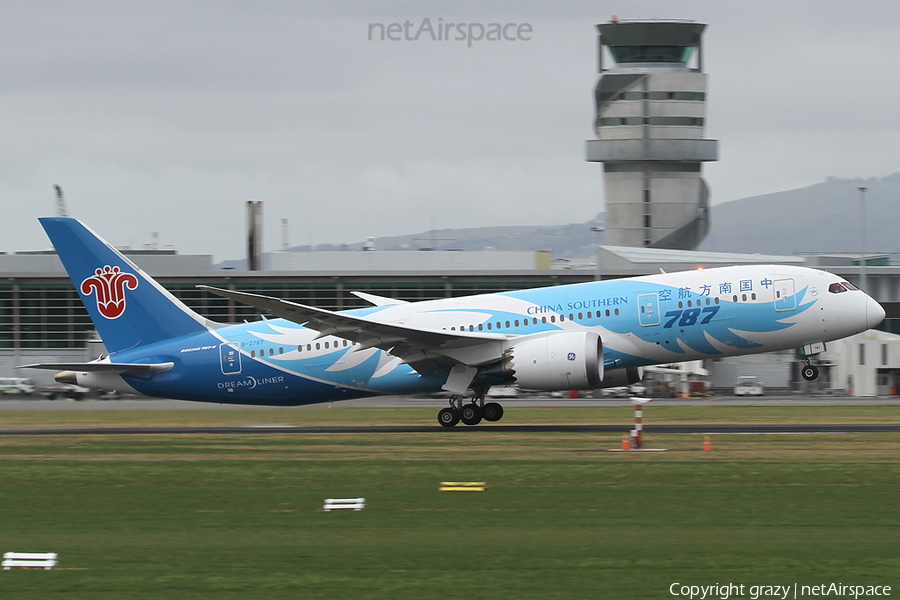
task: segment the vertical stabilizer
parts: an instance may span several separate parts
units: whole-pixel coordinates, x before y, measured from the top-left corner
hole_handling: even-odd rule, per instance
[[[112,353],[164,340],[205,330],[210,324],[207,320],[191,310],[133,263],[77,219],[69,218],[40,218],[40,220],[106,347]]]

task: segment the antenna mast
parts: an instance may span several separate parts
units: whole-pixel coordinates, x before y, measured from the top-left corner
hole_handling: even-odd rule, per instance
[[[57,216],[62,217],[69,217],[68,213],[64,199],[62,190],[59,185],[55,185],[57,210]]]

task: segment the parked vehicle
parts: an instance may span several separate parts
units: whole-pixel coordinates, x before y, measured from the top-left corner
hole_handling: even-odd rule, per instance
[[[734,391],[735,396],[760,396],[764,395],[764,386],[762,382],[759,382],[755,376],[741,376],[736,380]]]
[[[91,389],[73,384],[57,383],[53,383],[43,387],[38,390],[39,395],[45,396],[50,400],[66,399],[83,400],[89,393]]]
[[[487,396],[493,398],[515,398],[518,394],[518,389],[514,386],[494,386],[488,391]]]
[[[5,395],[22,395],[33,394],[36,388],[32,380],[28,378],[12,377],[5,378],[0,378],[0,394]]]
[[[645,394],[647,390],[646,386],[639,384],[633,384],[629,386],[621,386],[601,389],[601,396],[618,397],[622,397],[641,396]]]

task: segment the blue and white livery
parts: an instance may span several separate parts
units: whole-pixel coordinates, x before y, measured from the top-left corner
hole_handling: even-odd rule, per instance
[[[42,222],[110,354],[92,363],[29,365],[38,368],[68,369],[56,378],[95,388],[137,392],[145,395],[208,402],[289,406],[384,394],[407,394],[449,391],[455,396],[439,414],[443,426],[502,418],[502,406],[483,400],[490,386],[515,384],[524,389],[543,390],[595,389],[639,382],[644,366],[803,347],[846,337],[876,326],[886,315],[880,305],[853,285],[828,272],[793,266],[738,266],[410,303],[357,292],[372,308],[333,312],[269,297],[201,286],[212,293],[251,305],[278,318],[230,326],[214,323],[195,313],[83,224],[73,218],[43,218]],[[802,375],[815,379],[816,369],[808,363]],[[461,400],[471,390],[471,402]]]

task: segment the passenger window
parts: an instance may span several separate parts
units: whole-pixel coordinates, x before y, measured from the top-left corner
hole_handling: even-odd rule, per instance
[[[320,343],[316,343],[315,347],[317,351],[321,349]]]
[[[546,324],[547,321],[546,317],[542,317],[541,320],[542,324]]]
[[[510,321],[506,321],[505,324],[506,328],[509,328],[510,326]]]
[[[610,316],[610,312],[609,309],[606,309],[605,312],[605,316],[609,317]],[[599,316],[599,313],[598,314]]]
[[[733,301],[736,302],[738,302],[738,296],[736,295],[733,296]]]
[[[617,307],[614,311],[615,315],[618,316],[619,314],[619,310]]]
[[[489,321],[487,324],[487,329],[490,330],[492,329],[492,325]]]
[[[539,324],[538,323],[537,317],[532,319],[532,324],[535,325]]]
[[[251,357],[254,358],[255,358],[256,355],[255,350],[251,350]]]
[[[515,327],[519,327],[519,320],[515,320],[514,323]]]
[[[720,301],[719,297],[716,297],[715,300],[715,304],[719,305]]]
[[[279,347],[279,355],[280,355],[284,354],[284,350],[283,347]]]
[[[683,308],[684,306],[683,307],[683,302],[681,301],[679,301],[678,306],[679,309]]]
[[[303,345],[298,345],[298,352],[302,352],[303,350]]]
[[[742,294],[742,301],[746,301],[747,300],[747,296],[746,294]]]
[[[324,344],[324,348],[327,349],[329,349],[329,342],[326,341]]]
[[[556,318],[555,315],[552,315],[551,318],[551,323],[555,323],[556,322]]]
[[[756,293],[752,293],[751,296],[751,300],[756,300]]]
[[[481,324],[478,325],[478,330],[481,331],[483,331],[483,325]]]

